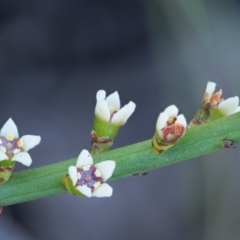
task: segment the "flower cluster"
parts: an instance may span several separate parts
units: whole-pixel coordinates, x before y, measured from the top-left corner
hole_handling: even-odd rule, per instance
[[[69,193],[80,196],[83,195],[89,197],[111,197],[114,189],[105,182],[112,176],[116,166],[115,161],[111,160],[104,161],[94,164],[92,156],[87,150],[82,150],[77,159],[76,166],[69,166],[68,172],[63,178],[63,186]],[[119,95],[117,91],[106,97],[106,92],[103,90],[99,90],[96,95],[96,100],[95,115],[92,133],[91,132],[92,140],[91,153],[97,153],[106,151],[111,147],[120,127],[124,125],[135,110],[136,104],[131,101],[121,108]],[[20,138],[17,127],[11,118],[5,124],[0,131],[0,183],[6,182],[9,178],[16,162],[19,162],[27,166],[31,166],[32,160],[28,151],[40,143],[42,137],[33,135],[26,135]],[[171,147],[184,136],[187,126],[187,122],[183,114],[178,115],[178,109],[175,105],[171,105],[161,112],[157,120],[155,132],[152,141],[152,146],[155,152],[159,154]],[[194,126],[232,114],[240,111],[239,100],[237,96],[229,98],[225,100],[221,98],[222,90],[214,93],[217,84],[212,82],[208,82],[204,96],[201,105],[190,124],[190,126]],[[226,139],[223,143],[223,148],[229,148],[234,146],[232,141]],[[142,175],[138,173],[133,175]]]

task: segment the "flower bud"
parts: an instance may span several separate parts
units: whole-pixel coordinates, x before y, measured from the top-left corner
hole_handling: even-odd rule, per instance
[[[156,131],[152,141],[152,145],[155,150],[157,153],[161,153],[165,150],[174,145],[178,140],[184,136],[186,129],[187,123],[185,118],[182,114],[178,115],[178,110],[176,106],[172,105],[167,108],[159,115],[156,126]]]

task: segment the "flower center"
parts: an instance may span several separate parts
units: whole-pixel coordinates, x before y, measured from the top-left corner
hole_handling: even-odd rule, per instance
[[[111,106],[109,106],[110,116],[110,121],[109,119],[110,123],[115,113],[117,113],[117,109],[116,111],[115,108]]]
[[[221,99],[222,91],[221,89],[220,91],[213,94],[210,99],[210,104],[213,106],[218,106],[220,102],[221,102],[225,99]]]
[[[185,128],[182,124],[176,123],[172,125],[170,125],[166,127],[161,131],[161,135],[163,140],[168,143],[173,143],[183,136],[183,135],[185,132]]]
[[[175,117],[170,117],[167,122],[168,127],[170,125],[172,125],[176,122],[177,118]]]
[[[81,168],[77,168],[78,176],[77,186],[78,185],[82,185],[81,186],[85,185],[90,188],[92,192],[103,183],[102,173],[93,165],[87,165]]]
[[[1,136],[0,137],[0,150],[4,152],[9,158],[13,157],[14,155],[22,151],[22,152],[24,151],[23,146],[23,141],[18,138],[14,138],[14,136],[10,134],[9,134],[5,136],[7,137]]]

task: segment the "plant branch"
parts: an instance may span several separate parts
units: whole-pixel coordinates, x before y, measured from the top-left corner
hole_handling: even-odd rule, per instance
[[[145,141],[110,151],[95,155],[93,157],[95,163],[104,160],[112,160],[116,161],[116,169],[113,176],[110,180],[114,180],[133,175],[135,173],[148,171],[168,165],[176,163],[215,151],[224,147],[221,142],[227,139],[235,143],[240,142],[240,113],[239,113],[186,130],[186,135],[172,147],[158,156],[151,148],[151,140]],[[8,182],[0,186],[0,205],[5,206],[25,202],[42,198],[66,192],[61,184],[62,178],[67,172],[70,165],[76,165],[76,159],[71,159],[65,161],[38,168],[13,174]]]

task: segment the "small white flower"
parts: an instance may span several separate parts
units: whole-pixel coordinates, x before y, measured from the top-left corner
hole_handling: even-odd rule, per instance
[[[239,106],[238,108],[239,102],[239,97],[235,96],[236,97],[231,97],[221,102],[217,105],[217,107],[221,113],[225,116],[227,116],[231,114],[235,113],[239,111]]]
[[[180,138],[185,134],[187,123],[185,118],[182,114],[178,115],[178,109],[175,105],[171,105],[164,110],[164,112],[160,113],[156,126],[156,131],[163,141],[171,143],[174,142]]]
[[[225,100],[223,99],[221,99],[222,91],[223,90],[217,91],[219,92],[214,93],[216,85],[216,83],[212,82],[208,82],[205,94],[205,103],[210,103],[210,107],[215,108],[217,108],[224,116],[228,116],[229,115],[240,111],[239,104],[239,97],[235,96],[236,97],[231,97]]]
[[[111,197],[113,190],[105,181],[109,179],[112,175],[115,168],[115,161],[108,160],[98,163],[94,165],[93,160],[90,154],[87,150],[82,150],[79,156],[77,161],[76,166],[70,166],[68,170],[69,175],[75,188],[80,192],[88,197],[94,196],[97,197]]]
[[[103,90],[99,90],[96,95],[96,99],[97,101],[95,109],[95,114],[100,118],[105,121],[110,122],[117,125],[124,125],[128,119],[132,114],[134,111],[136,107],[135,103],[131,101],[128,104],[121,108],[119,95],[117,91],[111,94],[107,97],[106,96],[106,92]]]
[[[30,135],[26,135],[20,138],[19,137],[18,131],[17,127],[11,118],[4,124],[4,125],[0,131],[0,161],[6,160],[10,160],[19,162],[23,164],[23,165],[30,166],[32,162],[32,160],[30,156],[27,152],[29,150],[34,147],[40,143],[41,137],[39,136]]]

